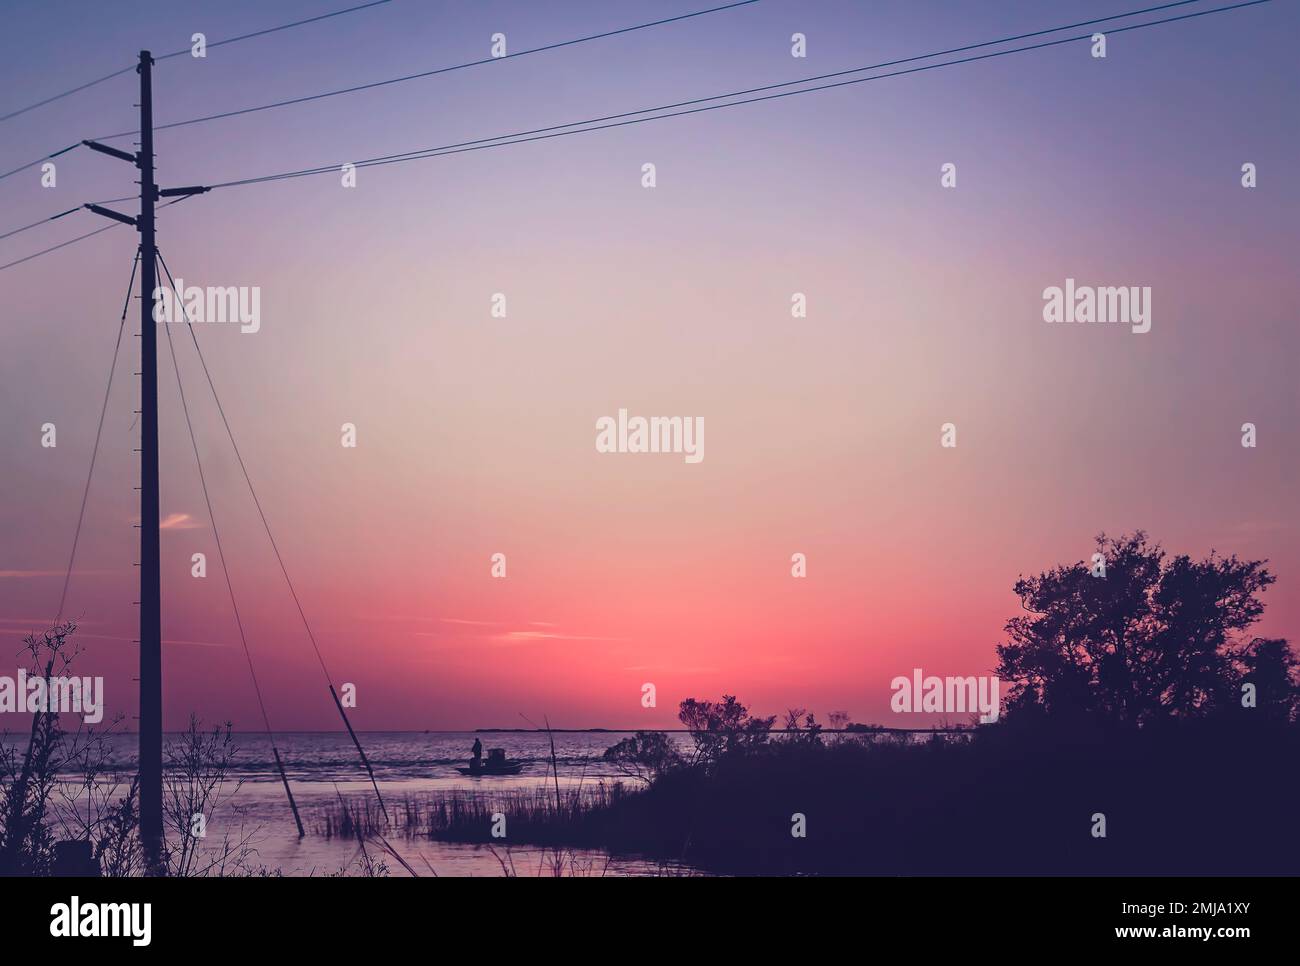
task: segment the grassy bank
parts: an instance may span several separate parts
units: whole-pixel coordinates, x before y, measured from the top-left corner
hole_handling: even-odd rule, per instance
[[[595,848],[644,855],[726,873],[1015,874],[1157,874],[1294,872],[1300,865],[1300,843],[1293,792],[1300,747],[1295,727],[1226,726],[1219,722],[1124,731],[1081,727],[990,727],[970,741],[905,744],[841,736],[777,741],[723,755],[709,765],[684,765],[666,771],[642,791],[601,784],[560,794],[544,788],[495,795],[463,792],[400,803],[395,820],[404,835],[455,841]],[[323,817],[318,832],[352,837],[382,827],[373,805],[358,799]],[[490,834],[496,813],[507,816],[505,839]],[[792,835],[801,814],[807,835]],[[1098,815],[1104,816],[1105,836],[1098,835]]]

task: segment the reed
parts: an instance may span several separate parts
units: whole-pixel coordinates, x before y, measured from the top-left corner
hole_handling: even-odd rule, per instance
[[[409,794],[389,803],[387,819],[372,796],[355,795],[341,798],[315,813],[312,830],[328,839],[339,838],[362,841],[379,834],[457,842],[497,844],[492,834],[495,815],[506,815],[508,840],[544,845],[579,845],[595,841],[597,820],[632,794],[621,784],[596,783],[569,789],[544,787],[514,788],[485,792],[459,789],[439,793]]]

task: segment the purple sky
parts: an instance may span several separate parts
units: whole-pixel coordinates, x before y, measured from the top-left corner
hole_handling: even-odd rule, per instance
[[[667,725],[679,699],[733,693],[768,714],[796,704],[885,722],[895,674],[988,672],[1018,576],[1088,556],[1093,535],[1144,528],[1174,552],[1269,557],[1278,576],[1260,634],[1300,636],[1295,361],[1297,357],[1296,4],[1278,2],[1111,37],[1105,61],[1080,43],[744,107],[543,142],[360,171],[355,190],[332,175],[217,191],[160,214],[159,247],[187,284],[260,286],[262,331],[200,330],[232,424],[336,681],[357,683],[359,728],[512,727],[520,712],[561,725]],[[738,10],[358,94],[158,133],[161,184],[211,183],[473,139],[846,69],[1139,8],[1141,3],[761,2]],[[0,454],[0,644],[51,617],[58,597],[135,241],[124,227],[0,274]],[[161,123],[473,60],[503,31],[512,51],[703,8],[709,2],[394,3],[157,65],[154,116]],[[163,535],[167,726],[199,716],[259,727],[164,344],[162,373]],[[131,62],[142,46],[165,52],[344,7],[348,4],[18,2],[5,10],[0,114]],[[67,609],[85,617],[83,673],[108,677],[109,711],[134,715],[136,343],[125,339]],[[337,719],[191,355],[181,354],[205,468],[276,728],[335,728]],[[77,141],[135,127],[133,72],[0,125],[0,171]],[[130,167],[81,149],[59,158],[57,188],[42,188],[37,168],[0,182],[0,233],[67,207],[132,193]],[[594,421],[624,408],[646,415],[703,415],[708,427],[705,461],[596,454]],[[1152,287],[1153,329],[1044,324],[1042,290],[1065,282]],[[0,243],[0,265],[100,225],[82,212]],[[188,576],[194,551],[209,554],[209,578]],[[790,578],[791,553],[808,554],[808,579]],[[959,447],[940,449],[939,426],[957,424]],[[355,451],[338,445],[342,422],[359,426]],[[793,292],[807,293],[808,319],[789,317]],[[659,708],[640,707],[642,683],[657,683]],[[1258,448],[1240,447],[1241,423],[1258,425]],[[58,425],[58,448],[40,448],[42,423]],[[507,319],[488,314],[494,292],[509,295]],[[940,165],[957,164],[958,187],[940,188]],[[509,578],[491,579],[489,559],[506,553]],[[808,58],[790,57],[792,33],[807,35]],[[1244,162],[1258,165],[1259,187],[1240,186]],[[657,165],[658,187],[640,186],[645,162]]]

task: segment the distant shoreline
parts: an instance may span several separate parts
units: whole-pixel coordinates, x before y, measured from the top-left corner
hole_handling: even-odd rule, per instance
[[[498,733],[547,734],[548,728],[475,728],[471,729],[402,729],[356,730],[357,735],[482,734]],[[902,734],[952,733],[974,733],[974,727],[944,726],[904,728],[872,725],[863,725],[846,729],[821,728],[821,734],[893,733]],[[689,734],[689,728],[663,728],[642,726],[625,728],[600,727],[582,728],[550,728],[549,734],[633,734],[639,731],[650,731],[671,734]],[[276,730],[276,736],[305,735],[345,735],[342,730]],[[266,736],[265,730],[241,730],[230,732],[237,735]],[[775,728],[767,729],[769,734],[785,734],[791,729]],[[126,730],[115,733],[119,735],[137,735],[137,731]],[[184,731],[165,731],[163,735],[184,735]]]

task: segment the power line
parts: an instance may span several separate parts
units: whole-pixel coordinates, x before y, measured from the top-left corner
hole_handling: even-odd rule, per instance
[[[82,209],[80,205],[59,213],[40,219],[37,221],[9,231],[0,235],[0,240],[5,239],[60,218]]]
[[[245,655],[253,687],[278,769],[298,828],[300,838],[304,837],[305,833],[280,756],[254,665],[236,598],[203,468],[172,337],[170,320],[164,320],[163,325],[176,377],[183,412],[195,458],[202,490],[235,620]]]
[[[62,616],[74,563],[95,466],[108,404],[127,314],[130,306],[131,294],[141,254],[137,249],[130,276],[109,372],[106,388],[96,431],[90,462],[64,581],[54,623],[58,623]]]
[[[881,74],[716,104],[705,103],[756,92],[793,86],[936,56],[931,54],[792,81],[653,107],[487,138],[450,144],[352,162],[355,168],[378,166],[592,132],[767,101],[964,64],[1091,39],[1091,34],[1083,34]],[[340,165],[336,163],[274,174],[216,183],[208,187],[213,189],[292,179],[339,171]],[[1268,3],[1272,0],[1247,0],[1239,3],[1111,29],[1110,35]],[[1003,38],[957,49],[967,50],[1007,42]],[[667,113],[654,113],[694,104],[706,104],[701,107]],[[1035,33],[1039,35],[1069,28],[1062,27]],[[641,114],[654,114],[649,117],[633,117]]]
[[[1166,3],[1118,14],[929,53],[756,88],[637,111],[558,126],[567,127],[693,104],[729,96],[737,96],[801,84],[943,56],[1121,19],[1195,3],[1202,0],[1174,0]],[[743,6],[758,0],[744,0],[739,2],[682,15],[523,51],[501,58],[490,58],[371,83],[274,102],[268,104],[173,122],[155,127],[156,131],[242,115],[378,87],[534,53],[558,48]],[[73,145],[56,153],[0,174],[0,180],[27,169],[78,145]],[[99,141],[106,141],[139,134],[133,130],[89,139]],[[538,133],[556,128],[545,128],[523,133]],[[333,165],[321,170],[333,170]]]
[[[251,107],[192,118],[155,126],[154,132],[221,119],[229,118],[386,86],[553,50],[725,11],[759,2],[759,0],[738,0],[731,3],[658,20],[642,23],[519,51],[502,57],[491,57],[355,86],[332,90]],[[35,160],[0,174],[0,180],[21,172],[80,145],[80,141],[50,155]],[[106,141],[137,135],[139,130],[130,130],[93,138],[89,140]],[[1200,0],[1180,0],[1185,3],[1196,2]]]
[[[334,685],[322,654],[274,537],[225,413],[209,369],[198,342],[194,327],[189,325],[189,332],[222,421],[267,536],[328,685],[332,697],[358,752],[371,781],[381,808],[387,818],[388,814],[371,765],[357,736],[351,725]],[[177,285],[160,253],[159,260],[173,290]]]
[[[47,98],[11,112],[0,117],[0,123],[63,98],[79,92],[126,73],[134,69],[134,65],[130,65]]]
[[[866,77],[717,104],[706,102],[777,89],[934,57],[942,53],[933,53],[776,84],[546,127],[373,158],[353,163],[356,168],[378,166],[579,134],[756,103],[963,64],[1090,39],[1091,35],[1083,34],[995,52]],[[339,171],[340,164],[333,164],[217,183],[208,187],[214,189],[286,180]],[[1108,33],[1116,34],[1259,5],[1272,0],[1247,0],[1239,3],[1111,29]],[[0,266],[1,271],[92,236],[115,226],[109,226]],[[1138,10],[1108,18],[1039,31],[1019,37],[1036,36],[1119,18],[1135,16]],[[975,49],[1007,42],[1011,37],[953,48],[953,52]],[[654,113],[696,104],[705,106],[668,113]],[[1164,8],[1194,1],[1182,0],[1177,4],[1167,4]],[[634,117],[641,114],[652,114],[648,117]]]
[[[84,234],[8,263],[0,265],[0,271],[2,271],[69,246],[119,226],[119,224],[113,223]]]
[[[0,181],[13,175],[29,169],[39,164],[57,157],[80,146],[81,142],[79,141],[73,144],[57,150],[40,158],[34,160],[7,171],[0,173]]]
[[[234,616],[249,665],[255,692],[268,734],[272,731],[260,687],[257,681],[246,636],[234,593],[232,583],[206,481],[189,410],[170,329],[170,320],[164,320],[163,327],[167,337],[170,355],[173,362],[183,412],[196,460],[196,464],[205,501],[230,599]]]
[[[13,236],[84,209],[86,205],[77,206],[8,231],[0,235],[0,241]],[[138,194],[94,202],[93,204],[100,206],[138,199]]]
[[[2,271],[69,246],[115,228],[120,227],[121,223],[115,222],[97,229],[5,264],[0,265],[0,271]],[[185,200],[191,196],[187,195],[178,197],[159,206],[158,211]],[[119,201],[128,199],[115,199]]]
[[[392,0],[372,0],[370,2],[317,16],[210,43],[205,46],[210,49],[291,28],[323,20],[387,3]],[[134,70],[137,66],[133,64],[0,116],[0,122],[6,121]],[[156,57],[155,61],[169,58],[190,52],[190,46]]]
[[[265,29],[206,44],[206,50],[266,35],[288,29],[333,18],[342,15],[389,3],[392,0],[372,0],[370,2]],[[155,62],[192,52],[189,46],[154,58]]]
[[[751,5],[760,0],[738,0],[726,4],[675,16],[637,24],[519,51],[499,57],[490,57],[373,82],[282,100],[260,105],[181,120],[154,126],[156,132],[220,119],[224,119],[363,91],[493,63],[516,59],[529,55],[607,38]],[[97,137],[92,140],[110,140],[136,135],[138,131],[133,130]],[[1179,0],[1185,3],[1196,2],[1200,0]]]

